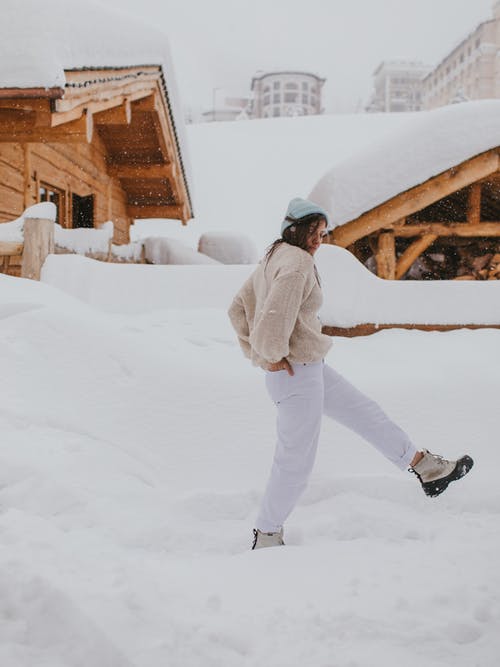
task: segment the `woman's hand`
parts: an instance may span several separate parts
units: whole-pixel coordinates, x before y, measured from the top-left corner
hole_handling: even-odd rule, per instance
[[[274,363],[269,363],[267,366],[267,370],[271,372],[275,372],[283,370],[286,370],[290,376],[294,375],[293,369],[289,362],[285,357],[279,361]]]

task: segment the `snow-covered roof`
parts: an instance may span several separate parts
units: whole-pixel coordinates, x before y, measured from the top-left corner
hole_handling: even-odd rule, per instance
[[[64,88],[66,81],[65,70],[117,68],[157,65],[161,67],[166,85],[165,91],[171,111],[187,180],[191,181],[182,110],[167,36],[163,32],[120,11],[109,9],[95,0],[89,0],[84,3],[72,0],[1,0],[0,40],[2,55],[0,62],[0,89]]]
[[[53,87],[64,86],[65,81],[64,70],[97,67],[119,67],[156,64],[165,68],[170,88],[172,69],[167,37],[162,32],[118,11],[109,9],[93,0],[83,3],[72,0],[2,0],[0,30],[0,39],[2,46],[2,58],[0,62],[0,88],[18,87],[22,88]]]
[[[410,189],[480,153],[500,146],[500,100],[484,100],[452,105],[413,115],[404,125],[378,142],[337,164],[322,177],[308,196],[327,210],[336,225],[341,225],[358,217],[402,192]]]

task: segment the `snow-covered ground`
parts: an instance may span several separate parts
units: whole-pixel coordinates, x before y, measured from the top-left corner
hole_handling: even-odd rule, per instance
[[[434,501],[424,496],[414,475],[399,472],[350,432],[331,422],[324,422],[318,459],[309,488],[287,525],[285,548],[249,552],[252,525],[273,452],[274,409],[264,390],[262,373],[242,358],[223,308],[155,309],[129,315],[98,310],[48,285],[0,276],[0,354],[4,390],[0,412],[0,664],[10,667],[254,667],[372,667],[402,665],[409,667],[496,667],[500,650],[500,575],[497,569],[499,501],[498,397],[500,388],[499,330],[434,333],[386,331],[364,339],[336,339],[328,361],[374,398],[412,435],[416,443],[451,457],[469,451],[477,462],[470,475]]]

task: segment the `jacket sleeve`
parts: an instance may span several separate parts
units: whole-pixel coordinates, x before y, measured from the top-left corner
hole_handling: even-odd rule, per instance
[[[228,313],[231,323],[237,335],[238,341],[245,356],[251,358],[251,346],[249,342],[249,324],[247,314],[244,305],[245,295],[252,293],[252,277],[249,277],[240,290],[234,298],[229,308]]]
[[[255,315],[255,325],[249,339],[250,344],[260,357],[271,363],[276,363],[289,354],[289,341],[295,326],[301,305],[303,301],[306,284],[306,275],[298,271],[291,271],[279,275],[275,277],[261,311]]]

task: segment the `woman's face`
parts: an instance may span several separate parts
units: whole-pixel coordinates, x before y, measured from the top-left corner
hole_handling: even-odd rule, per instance
[[[318,225],[315,230],[310,233],[307,238],[307,250],[312,256],[317,251],[321,244],[323,239],[326,234],[327,223],[323,219]]]

